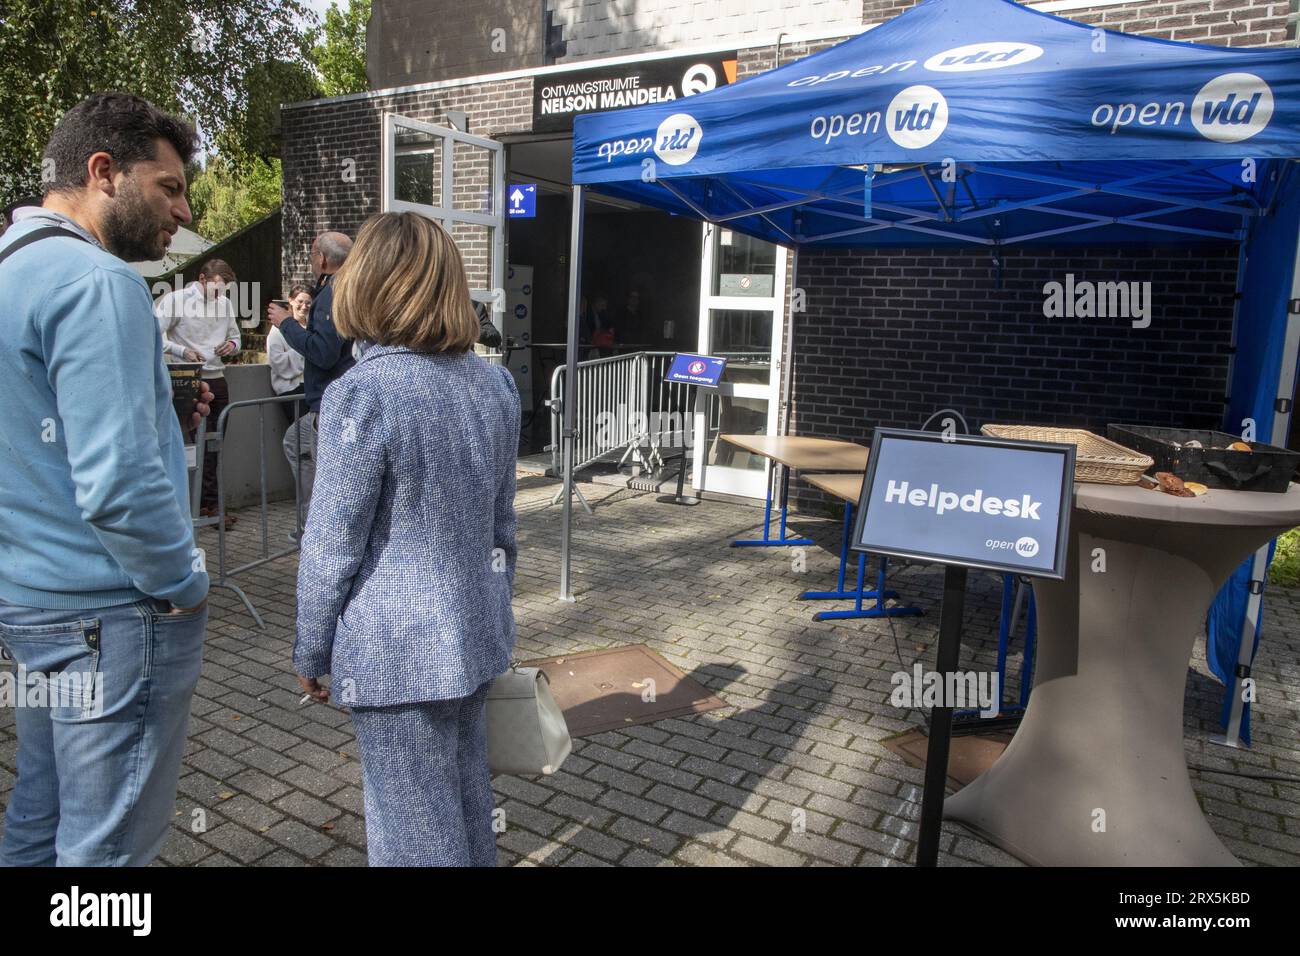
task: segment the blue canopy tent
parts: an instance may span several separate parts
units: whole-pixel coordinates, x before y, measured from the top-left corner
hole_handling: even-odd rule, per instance
[[[1219,48],[1114,33],[1031,10],[1009,0],[925,0],[911,10],[855,38],[802,60],[686,100],[582,116],[575,120],[567,394],[563,405],[565,480],[561,593],[568,600],[573,437],[584,190],[589,190],[713,223],[794,248],[947,247],[998,249],[1012,246],[1241,244],[1233,376],[1224,429],[1240,434],[1250,418],[1258,438],[1285,445],[1294,390],[1300,323],[1292,320],[1300,215],[1300,50]],[[1214,672],[1228,685],[1229,741],[1235,744],[1244,715],[1237,687],[1254,647],[1266,557],[1260,557],[1226,587],[1211,616],[1209,656]]]

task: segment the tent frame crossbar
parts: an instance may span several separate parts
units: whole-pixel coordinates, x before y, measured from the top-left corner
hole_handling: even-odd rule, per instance
[[[1249,206],[1236,206],[1202,200],[1185,199],[1181,197],[1125,188],[1126,179],[1112,183],[1089,183],[1073,180],[1063,176],[1049,176],[1031,173],[1023,170],[1000,168],[998,164],[990,164],[979,168],[986,174],[1007,178],[1043,184],[1076,188],[1087,191],[1190,209],[1194,209],[1244,216],[1258,215],[1258,209],[1253,203]],[[1197,172],[1210,167],[1197,167],[1177,172]],[[1153,178],[1165,178],[1161,175]]]
[[[1211,200],[1196,200],[1131,188],[1137,185],[1216,168],[1222,163],[1168,167],[1104,183],[1083,182],[1064,175],[1046,175],[992,164],[963,166],[963,173],[979,172],[1015,180],[1062,188],[1059,192],[980,208],[973,190],[968,192],[974,207],[963,211],[943,200],[926,166],[881,175],[874,186],[877,190],[913,179],[923,179],[934,196],[939,211],[911,208],[873,199],[871,210],[897,214],[905,218],[893,220],[846,210],[816,208],[816,215],[856,223],[855,228],[810,234],[790,230],[776,222],[769,214],[789,209],[808,209],[814,202],[862,205],[862,189],[840,192],[826,188],[839,170],[858,167],[838,167],[815,189],[737,179],[738,184],[765,191],[769,200],[753,206],[729,181],[711,177],[697,179],[710,190],[721,189],[746,208],[712,214],[667,177],[656,182],[700,218],[718,225],[756,217],[791,247],[875,233],[891,229],[982,246],[1011,245],[1116,225],[1229,241],[1241,241],[1247,230],[1222,231],[1151,221],[1160,216],[1196,210],[1236,216],[1246,221],[1263,213],[1260,202],[1248,193],[1241,194],[1246,203],[1232,204]],[[952,225],[1003,215],[1020,209],[1084,222],[1002,238],[963,235],[950,229],[935,228],[924,223]],[[1119,216],[1110,216],[1061,208],[1053,204],[1100,193],[1155,204],[1160,208]]]

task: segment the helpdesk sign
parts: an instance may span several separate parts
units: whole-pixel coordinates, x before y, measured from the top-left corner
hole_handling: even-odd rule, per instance
[[[1074,445],[1004,440],[877,428],[851,543],[854,550],[1004,572],[1059,579],[1064,578],[1076,450]]]

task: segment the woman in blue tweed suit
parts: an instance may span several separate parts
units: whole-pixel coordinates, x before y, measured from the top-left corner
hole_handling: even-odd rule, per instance
[[[515,636],[511,601],[516,555],[514,498],[520,403],[510,372],[485,362],[472,350],[479,334],[459,253],[449,236],[432,221],[411,213],[387,213],[368,220],[335,281],[334,320],[340,334],[368,344],[357,365],[325,391],[319,422],[319,457],[312,506],[301,549],[295,667],[307,692],[322,701],[330,696],[317,679],[329,673],[334,696],[351,710],[363,766],[366,823],[370,865],[495,865],[493,802],[486,752],[485,697],[490,682],[507,669]]]

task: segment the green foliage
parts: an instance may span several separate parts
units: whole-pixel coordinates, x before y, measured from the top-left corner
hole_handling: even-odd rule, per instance
[[[306,53],[299,25],[308,10],[300,0],[0,0],[0,202],[40,191],[40,156],[51,130],[64,111],[93,91],[121,90],[145,96],[161,108],[186,114],[209,140],[246,155],[266,155],[266,102],[280,102],[274,84],[282,81],[293,87],[300,100]]]
[[[255,156],[267,161],[280,154],[276,137],[280,120],[280,104],[304,101],[320,97],[322,93],[321,86],[309,64],[304,61],[276,60],[251,68],[248,73],[249,102],[242,121],[217,139],[220,151],[241,165]]]
[[[209,157],[206,168],[193,177],[189,188],[191,208],[194,215],[193,228],[201,235],[214,242],[223,239],[276,209],[281,203],[281,166],[278,157],[269,161],[254,157],[238,165],[224,156]]]
[[[310,58],[320,75],[321,89],[325,96],[335,96],[367,91],[368,87],[366,68],[366,29],[371,9],[370,0],[347,0],[346,10],[336,2],[326,11],[323,26],[310,32],[308,41],[311,46]]]
[[[1288,586],[1300,586],[1300,529],[1294,529],[1278,539],[1275,556],[1269,570],[1270,583]]]

